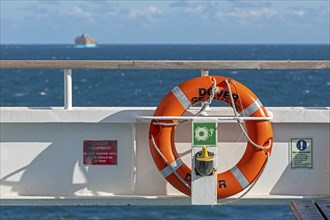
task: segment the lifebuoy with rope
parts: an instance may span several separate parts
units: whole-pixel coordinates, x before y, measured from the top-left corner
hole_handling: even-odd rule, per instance
[[[154,116],[182,116],[190,107],[202,102],[204,105],[198,115],[214,100],[225,103],[232,107],[236,116],[251,117],[268,117],[268,113],[255,94],[242,84],[230,78],[219,76],[202,76],[187,81],[177,86],[163,98],[154,113]],[[248,140],[246,149],[244,155],[234,167],[224,172],[217,174],[217,198],[219,199],[228,197],[237,194],[253,183],[260,175],[267,161],[272,149],[273,137],[271,124],[269,120],[249,120],[244,122],[246,129],[239,123]],[[187,195],[191,195],[191,168],[182,162],[176,150],[174,138],[176,126],[183,121],[177,120],[163,120],[153,119],[150,124],[149,137],[149,144],[151,153],[154,161],[158,169],[170,184],[183,193]]]

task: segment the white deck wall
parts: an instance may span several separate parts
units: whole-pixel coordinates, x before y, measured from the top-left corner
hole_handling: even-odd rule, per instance
[[[64,110],[60,108],[42,108],[0,107],[0,114],[1,124],[0,149],[1,162],[0,175],[1,180],[0,191],[2,199],[11,198],[17,199],[27,196],[36,196],[56,198],[75,196],[93,196],[97,197],[126,195],[157,196],[171,195],[180,197],[184,196],[168,184],[155,167],[149,151],[148,136],[149,122],[136,120],[134,115],[152,115],[154,108],[75,108],[71,110]],[[330,196],[330,142],[329,138],[330,130],[330,108],[267,108],[274,114],[273,129],[275,142],[269,163],[259,181],[247,196],[273,195]],[[219,172],[231,168],[237,162],[244,152],[246,141],[244,137],[237,141],[241,135],[239,128],[234,122],[220,122],[219,127]],[[83,165],[83,140],[118,140],[118,165]],[[289,158],[289,145],[291,138],[307,138],[313,138],[313,169],[291,169]],[[177,127],[176,138],[177,148],[185,162],[190,164],[191,123],[186,123]],[[229,108],[212,108],[211,114],[226,115],[232,114]]]

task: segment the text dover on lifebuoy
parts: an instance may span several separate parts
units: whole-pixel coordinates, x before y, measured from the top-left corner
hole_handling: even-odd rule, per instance
[[[198,96],[196,96],[192,97],[190,101],[192,104],[193,105],[197,103],[202,102],[207,100],[211,93],[212,87],[211,87],[207,89],[205,88],[198,88]],[[230,95],[229,91],[222,87],[219,87],[217,92],[214,95],[214,99],[221,102],[228,104],[230,104]],[[241,109],[240,105],[238,103],[239,99],[239,95],[234,92],[232,95],[234,100],[237,111],[240,111]]]

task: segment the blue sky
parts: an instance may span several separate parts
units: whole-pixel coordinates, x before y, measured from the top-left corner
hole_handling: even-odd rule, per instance
[[[134,44],[164,44],[168,43],[179,44],[259,44],[275,43],[284,44],[320,44],[330,44],[330,0],[276,0],[272,1],[262,0],[251,1],[247,0],[190,1],[192,0],[172,1],[163,0],[155,1],[117,1],[97,0],[89,1],[67,0],[1,0],[0,44],[72,44],[75,36],[85,33],[97,39],[99,44],[123,44],[127,43]]]

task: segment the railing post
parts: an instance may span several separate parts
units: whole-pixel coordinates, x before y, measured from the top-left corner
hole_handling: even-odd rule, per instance
[[[207,69],[202,69],[201,72],[201,76],[208,76],[209,74],[209,70]]]
[[[209,76],[209,70],[207,69],[201,69],[201,76]],[[208,106],[204,109],[208,111],[210,110],[210,107]],[[204,111],[204,112],[201,113],[205,115],[206,115],[208,114]],[[206,104],[204,103],[206,102],[202,102],[202,105]]]
[[[64,69],[64,109],[66,109],[67,110],[72,109],[72,69]]]

